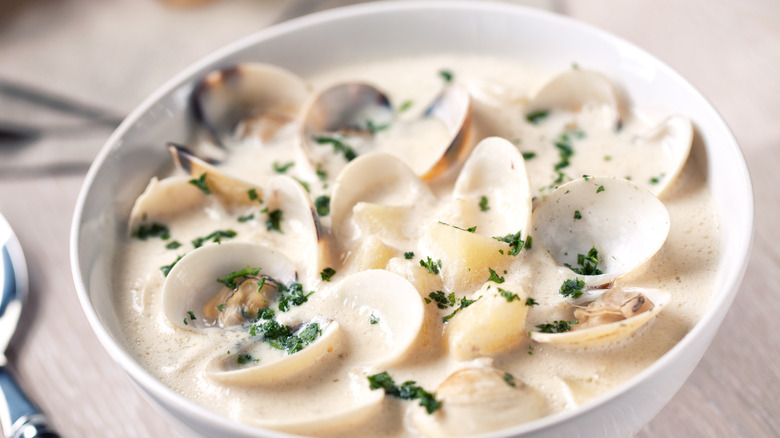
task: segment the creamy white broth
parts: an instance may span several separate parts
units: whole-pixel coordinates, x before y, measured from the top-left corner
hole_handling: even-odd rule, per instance
[[[127,238],[116,257],[116,308],[130,348],[150,373],[185,397],[216,412],[248,423],[292,420],[303,415],[315,417],[348,408],[355,403],[350,394],[367,390],[367,375],[387,370],[398,384],[411,379],[430,392],[458,368],[490,365],[535,389],[546,401],[548,414],[572,409],[620,385],[664,354],[692,328],[707,305],[717,265],[719,232],[703,172],[691,158],[673,185],[660,197],[671,215],[671,230],[661,250],[647,263],[619,280],[617,284],[662,289],[672,294],[672,300],[654,320],[627,339],[607,348],[569,348],[526,341],[507,352],[469,361],[457,361],[449,354],[441,318],[455,309],[439,310],[434,303],[425,305],[425,323],[416,341],[400,363],[376,368],[362,359],[372,356],[372,344],[385,342],[371,330],[383,330],[383,324],[370,325],[369,315],[345,311],[341,303],[330,299],[341,281],[354,271],[353,259],[366,235],[353,242],[340,243],[332,258],[337,270],[331,282],[301,280],[305,291],[315,291],[307,303],[276,314],[279,323],[293,324],[323,315],[331,316],[342,324],[347,341],[343,351],[290,378],[269,384],[232,385],[215,382],[204,371],[213,360],[224,360],[250,338],[245,330],[214,330],[198,333],[172,325],[163,312],[161,294],[164,277],[159,269],[193,248],[189,241],[218,230],[236,230],[236,238],[226,240],[255,242],[281,249],[298,266],[306,262],[299,249],[287,247],[287,236],[267,230],[261,204],[229,210],[209,196],[188,210],[153,219],[170,227],[171,238],[183,243],[179,249],[165,249],[166,240]],[[515,61],[463,56],[438,56],[398,59],[340,68],[306,79],[315,91],[343,81],[367,81],[387,92],[396,107],[409,100],[413,105],[399,118],[413,121],[442,88],[441,69],[453,72],[454,80],[467,85],[473,97],[473,142],[494,134],[514,142],[520,151],[536,153],[526,164],[535,206],[550,190],[558,174],[552,169],[560,154],[553,144],[575,116],[583,136],[572,141],[575,149],[564,182],[586,173],[596,176],[606,171],[643,183],[659,175],[667,156],[647,150],[625,150],[642,133],[661,120],[644,120],[640,108],[632,108],[617,134],[598,108],[577,114],[553,114],[539,125],[526,122],[524,109],[531,94],[557,72],[543,71]],[[311,198],[332,193],[338,170],[346,164],[323,144],[315,157],[324,161],[328,180],[322,181],[298,148],[290,145],[300,140],[297,130],[289,127],[271,143],[248,140],[236,146],[222,171],[263,188],[274,173],[273,164],[295,163],[285,173],[309,184]],[[540,304],[529,309],[525,328],[530,331],[538,324],[571,319],[570,305],[558,292],[562,282],[572,276],[568,269],[559,267],[537,241],[532,248],[512,258],[503,275],[508,283],[525,284],[529,296]],[[392,241],[391,270],[401,272],[431,254],[423,235],[438,220],[465,228],[474,224],[447,213],[458,168],[428,183],[436,198],[417,212],[416,225]],[[409,412],[422,411],[417,402],[386,397],[378,409],[363,421],[332,430],[317,431],[324,436],[410,436],[418,434]],[[441,288],[460,297],[471,296],[481,285],[464,290],[447,290],[438,277],[431,275],[421,297]],[[379,141],[395,142],[403,133],[388,131],[379,134]],[[325,229],[331,228],[330,215],[321,219]],[[236,219],[252,214],[254,218],[241,223]],[[406,251],[414,251],[413,260],[403,258]],[[443,135],[432,133],[430,141]]]

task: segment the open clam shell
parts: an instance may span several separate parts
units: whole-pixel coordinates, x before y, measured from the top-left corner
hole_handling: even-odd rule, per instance
[[[523,157],[512,143],[499,137],[489,137],[479,142],[465,163],[456,181],[453,194],[456,204],[456,216],[467,223],[459,224],[466,227],[477,226],[476,232],[488,236],[503,236],[521,231],[528,232],[531,213],[531,191]]]
[[[631,335],[661,312],[671,299],[671,293],[655,289],[633,288],[624,287],[614,291],[621,293],[640,295],[642,299],[633,304],[633,314],[627,318],[622,320],[598,325],[594,325],[579,329],[577,324],[572,324],[572,330],[560,333],[543,333],[536,331],[529,332],[531,339],[537,342],[578,347],[585,346],[601,346],[617,342],[626,338]],[[602,296],[606,295],[611,292],[607,289]],[[617,307],[614,311],[620,311]]]
[[[241,242],[227,242],[216,244],[207,244],[188,253],[175,264],[166,277],[162,290],[162,298],[163,312],[171,324],[179,328],[195,331],[218,329],[218,323],[204,315],[204,305],[224,287],[216,280],[248,267],[260,269],[258,275],[267,277],[286,285],[297,280],[297,272],[291,261],[279,251],[257,244]]]
[[[295,120],[309,93],[307,86],[298,76],[277,66],[257,63],[245,63],[212,72],[196,85],[191,96],[191,104],[195,120],[202,128],[208,140],[225,148],[232,140],[239,140],[243,137],[254,135],[266,140],[274,136],[280,127]]]
[[[301,257],[304,261],[301,267],[303,277],[314,283],[328,263],[328,243],[325,232],[310,197],[302,185],[291,177],[280,175],[271,178],[265,188],[265,202],[270,216],[280,211],[279,230],[281,234],[278,238],[284,250],[296,251],[297,257]]]
[[[340,304],[338,313],[332,317],[346,327],[349,336],[357,336],[353,333],[369,333],[359,339],[350,338],[350,353],[354,362],[366,366],[379,368],[396,364],[404,358],[413,345],[422,328],[424,317],[424,304],[416,288],[403,277],[385,270],[367,270],[346,277],[327,298]]]
[[[129,231],[135,230],[142,222],[147,221],[151,222],[162,221],[171,216],[190,209],[198,205],[205,200],[206,194],[188,181],[192,178],[188,176],[174,176],[159,180],[153,177],[144,191],[136,200],[131,211],[128,226]]]
[[[589,286],[596,286],[607,284],[639,267],[659,250],[665,241],[670,229],[670,217],[662,202],[645,189],[627,180],[613,177],[584,177],[560,186],[539,204],[532,215],[534,243],[544,244],[552,258],[564,269],[568,268]]]
[[[408,166],[398,159],[390,155],[379,153],[373,153],[357,158],[345,167],[339,176],[331,198],[331,215],[334,235],[337,241],[351,241],[361,236],[361,230],[355,222],[354,215],[361,211],[373,217],[365,220],[372,221],[379,227],[384,222],[387,226],[398,227],[394,220],[405,217],[405,212],[417,208],[424,208],[433,198],[431,191]],[[386,208],[367,206],[356,208],[359,203],[390,207]],[[388,220],[381,220],[386,215]]]
[[[654,149],[666,158],[662,160],[663,168],[659,169],[657,175],[653,175],[644,186],[657,196],[664,192],[680,173],[689,156],[693,139],[693,127],[691,121],[685,117],[677,115],[667,118],[635,139],[635,145]]]
[[[343,152],[348,162],[356,155],[371,152],[384,152],[398,157],[424,179],[431,179],[445,172],[463,160],[470,153],[471,99],[464,86],[453,84],[446,86],[418,120],[402,120],[398,118],[386,94],[372,85],[363,83],[346,83],[332,86],[314,97],[304,110],[302,125],[303,147],[315,161],[319,155],[317,143],[335,146]],[[330,162],[330,172],[338,172],[343,163],[338,166]]]
[[[373,391],[368,388],[366,377],[355,374],[349,374],[349,386],[337,408],[332,405],[327,405],[328,401],[313,400],[314,407],[305,406],[310,409],[294,410],[295,414],[284,418],[273,418],[245,417],[241,421],[258,426],[290,433],[305,435],[323,434],[327,433],[332,434],[349,429],[370,420],[381,408],[385,395],[384,391]],[[346,399],[350,403],[343,403]]]
[[[531,100],[527,108],[527,116],[542,111],[549,111],[562,110],[575,112],[587,107],[603,107],[611,113],[612,124],[615,129],[619,129],[622,125],[622,114],[620,102],[615,88],[608,78],[599,72],[577,68],[566,71],[553,78],[540,89]]]
[[[298,374],[312,367],[328,355],[338,354],[343,340],[342,329],[336,321],[330,321],[320,328],[322,333],[310,344],[306,346],[301,350],[292,354],[285,353],[259,342],[252,344],[255,349],[260,350],[260,354],[255,353],[249,357],[258,358],[250,364],[239,364],[239,359],[248,349],[241,349],[226,357],[221,356],[213,360],[208,364],[205,372],[208,377],[216,381],[228,384],[250,385],[272,383]]]
[[[469,436],[494,431],[540,418],[548,414],[549,408],[545,398],[531,387],[512,375],[493,368],[466,368],[456,371],[440,384],[436,391],[437,399],[441,401],[441,408],[431,415],[416,406],[410,416],[413,425],[426,437],[437,437]]]

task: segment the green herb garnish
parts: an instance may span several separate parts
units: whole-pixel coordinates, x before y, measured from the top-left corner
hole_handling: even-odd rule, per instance
[[[254,219],[254,214],[248,214],[250,215],[242,216],[238,217],[238,222],[243,223],[248,221]]]
[[[600,185],[597,189],[596,193],[599,193],[605,191],[605,189],[603,185]]]
[[[166,277],[179,260],[183,257],[183,255],[179,255],[176,260],[171,263],[171,264],[160,267],[160,269],[164,275]]]
[[[601,270],[597,268],[598,260],[598,252],[595,247],[592,247],[586,255],[578,254],[577,259],[578,267],[574,267],[569,264],[564,265],[576,273],[582,275],[599,275],[604,273]]]
[[[453,317],[461,310],[469,306],[479,300],[481,297],[476,300],[472,300],[464,298],[459,299],[459,307],[454,311],[450,314],[444,317],[443,318],[443,322],[446,322]]]
[[[291,167],[295,165],[295,162],[292,161],[287,163],[280,163],[276,161],[274,161],[273,166],[274,171],[281,174],[286,173]]]
[[[510,247],[510,254],[514,256],[518,255],[523,248],[525,243],[521,238],[521,231],[516,232],[518,233],[513,234],[509,234],[503,237],[493,237],[493,238],[502,242],[508,243]]]
[[[402,113],[410,109],[413,104],[413,101],[411,100],[406,100],[400,105],[398,109],[398,113]]]
[[[454,79],[452,78],[454,77],[452,72],[448,70],[440,70],[439,72],[439,76],[446,82],[450,82]]]
[[[584,291],[583,290],[585,286],[585,282],[580,279],[570,279],[564,281],[561,286],[559,292],[562,296],[569,297],[576,299],[583,295]]]
[[[411,260],[414,256],[414,252],[410,251],[404,253],[404,258],[408,260]]]
[[[330,282],[332,277],[336,272],[333,268],[327,267],[321,272],[321,279],[324,281]]]
[[[252,362],[257,362],[260,360],[258,359],[254,359],[251,355],[247,353],[248,354],[243,354],[238,356],[237,359],[237,363],[240,365],[246,364]]]
[[[582,216],[579,210],[575,210],[574,215],[575,216],[573,216],[575,220],[578,220],[582,218]]]
[[[532,298],[531,299],[530,297],[526,299],[525,304],[525,305],[530,307],[533,306],[538,305],[538,302]]]
[[[491,282],[499,283],[504,283],[505,280],[504,277],[500,276],[491,268],[489,268],[490,277],[486,281]]]
[[[407,381],[397,387],[393,379],[387,372],[377,374],[368,376],[369,385],[372,390],[383,389],[387,395],[393,396],[405,400],[419,400],[421,406],[423,406],[430,415],[441,407],[441,402],[437,401],[434,394],[423,389],[416,385],[416,381]]]
[[[233,238],[238,234],[234,231],[229,229],[227,230],[219,230],[215,231],[204,237],[197,238],[191,242],[195,248],[198,248],[208,241],[211,240],[216,243],[220,243],[222,238]]]
[[[550,111],[544,110],[535,111],[530,113],[526,115],[526,120],[532,124],[537,125],[543,120],[548,117]]]
[[[379,322],[379,318],[377,317],[373,314],[371,314],[369,320],[370,324],[373,325],[380,323]]]
[[[520,297],[516,294],[510,291],[502,289],[503,288],[498,288],[499,291],[501,296],[505,298],[507,302],[511,302],[516,300],[520,300]]]
[[[536,155],[536,153],[534,152],[522,152],[522,157],[523,155],[524,160],[528,160],[533,159]]]
[[[262,268],[256,268],[246,267],[244,269],[227,274],[224,278],[218,278],[216,281],[223,284],[231,289],[237,289],[239,282],[234,282],[234,280],[257,276]]]
[[[204,194],[212,194],[211,190],[207,187],[206,178],[206,173],[204,172],[205,173],[201,174],[199,178],[188,180],[189,183],[194,185],[200,189]]]
[[[315,292],[311,291],[307,294],[304,293],[301,283],[294,282],[287,286],[277,282],[276,284],[277,290],[280,294],[278,309],[283,312],[287,312],[289,310],[291,305],[299,306],[308,301],[308,297]]]
[[[504,380],[508,385],[512,387],[516,387],[516,383],[514,379],[514,376],[507,372],[505,372],[504,375]]]
[[[140,224],[131,234],[131,236],[140,240],[146,240],[150,237],[158,237],[166,241],[170,236],[169,228],[165,225],[156,222],[149,224]]]
[[[325,195],[321,195],[315,199],[314,203],[317,213],[320,217],[324,217],[329,215],[330,211],[330,197]]]
[[[343,154],[344,158],[348,161],[350,161],[357,157],[357,153],[348,145],[341,140],[337,138],[333,137],[322,136],[320,137],[315,137],[313,138],[316,143],[323,145],[329,144],[333,146],[334,152],[336,154]]]
[[[258,200],[262,203],[262,200],[260,200],[259,196],[255,188],[251,188],[253,189],[249,189],[247,192],[249,199],[253,201]]]
[[[479,202],[479,207],[482,212],[486,212],[486,211],[490,210],[489,201],[487,197],[487,196],[482,195]]]
[[[436,303],[438,308],[442,309],[446,309],[455,305],[456,301],[455,294],[451,292],[448,296],[442,290],[438,290],[429,294],[430,300],[426,300],[427,302],[431,302],[431,300]]]
[[[477,228],[478,227],[474,226],[467,228],[463,228],[453,225],[446,223],[442,221],[438,221],[440,224],[452,227],[459,230],[464,231],[471,233],[475,232]]]
[[[179,248],[182,244],[179,242],[175,240],[173,241],[172,241],[166,245],[166,249],[175,249]]]
[[[280,224],[283,218],[283,213],[281,209],[277,209],[268,212],[268,218],[265,223],[268,231],[276,231],[282,233],[280,226]]]
[[[441,263],[440,259],[435,262],[428,256],[426,261],[422,260],[419,262],[421,266],[427,269],[429,273],[436,275],[440,274]]]
[[[571,324],[577,324],[579,321],[557,321],[557,320],[552,323],[541,324],[536,326],[543,333],[561,333],[571,331]]]

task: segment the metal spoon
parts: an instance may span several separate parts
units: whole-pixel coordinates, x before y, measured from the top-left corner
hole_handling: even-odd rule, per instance
[[[5,351],[16,329],[28,291],[28,277],[26,264],[20,244],[5,218],[0,213],[0,283],[2,287],[2,295],[0,299],[0,419],[4,436],[8,438],[59,438],[59,435],[48,427],[48,421],[38,408],[28,400],[6,368],[7,362]]]

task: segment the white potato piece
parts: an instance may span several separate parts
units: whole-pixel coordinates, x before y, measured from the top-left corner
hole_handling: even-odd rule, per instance
[[[528,308],[526,304],[527,294],[525,288],[519,284],[487,282],[477,295],[479,300],[460,310],[445,326],[445,337],[451,354],[459,361],[494,355],[511,350],[519,345],[527,339],[525,324]]]

